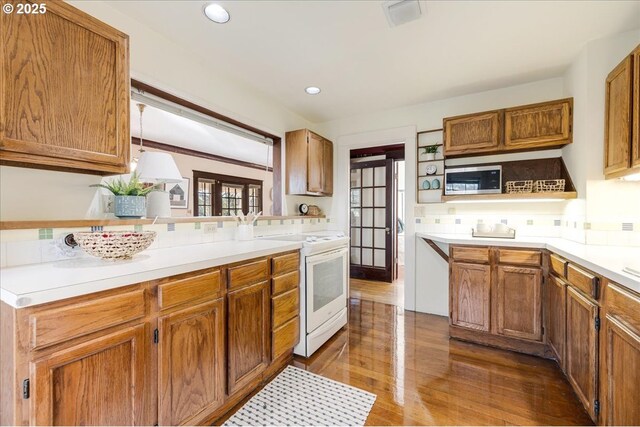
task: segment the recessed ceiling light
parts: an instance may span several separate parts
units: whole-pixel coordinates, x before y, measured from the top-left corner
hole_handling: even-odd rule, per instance
[[[214,22],[222,24],[227,22],[230,20],[230,16],[227,10],[220,5],[215,3],[211,3],[204,7],[204,13],[207,18]]]
[[[321,89],[317,87],[313,86],[312,86],[305,88],[305,92],[310,95],[316,95],[320,93],[321,91]]]

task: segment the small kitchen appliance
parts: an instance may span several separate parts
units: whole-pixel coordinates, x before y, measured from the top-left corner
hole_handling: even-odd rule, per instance
[[[502,193],[502,165],[492,165],[490,166],[462,167],[463,168],[449,168],[445,169],[444,188],[444,195],[486,194]]]

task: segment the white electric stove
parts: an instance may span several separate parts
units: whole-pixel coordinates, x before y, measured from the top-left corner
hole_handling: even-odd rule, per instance
[[[330,231],[264,237],[271,240],[299,241],[304,244],[301,251],[300,274],[300,342],[294,349],[294,353],[308,358],[340,329],[347,324],[347,304],[349,288],[349,238],[340,232]]]

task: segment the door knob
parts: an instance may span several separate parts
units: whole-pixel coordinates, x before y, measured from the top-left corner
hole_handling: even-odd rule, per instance
[[[387,234],[390,234],[390,228],[388,227],[386,227],[385,230]]]

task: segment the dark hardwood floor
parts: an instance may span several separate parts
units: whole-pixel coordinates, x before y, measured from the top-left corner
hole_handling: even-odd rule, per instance
[[[442,317],[406,311],[396,306],[372,301],[350,299],[350,323],[309,359],[295,357],[293,365],[330,378],[374,393],[378,396],[367,421],[368,425],[580,425],[593,424],[554,362],[538,358],[448,339],[448,320]]]

